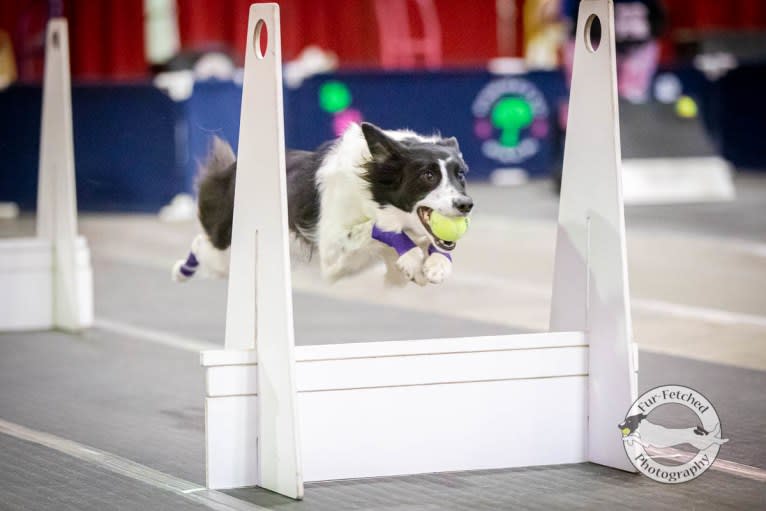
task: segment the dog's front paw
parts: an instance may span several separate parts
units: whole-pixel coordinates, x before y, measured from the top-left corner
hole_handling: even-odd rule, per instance
[[[449,258],[438,252],[433,252],[425,261],[422,268],[423,273],[428,282],[435,284],[440,284],[451,274],[452,268],[452,263]]]
[[[400,256],[396,262],[397,269],[405,276],[407,280],[414,280],[417,275],[421,272],[424,257],[423,252],[420,247],[414,247]]]

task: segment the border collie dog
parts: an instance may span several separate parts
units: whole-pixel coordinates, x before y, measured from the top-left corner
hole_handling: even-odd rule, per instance
[[[394,285],[440,283],[451,274],[451,252],[457,244],[437,238],[429,227],[430,214],[434,211],[449,217],[467,216],[473,208],[473,202],[466,192],[465,174],[468,170],[455,138],[427,137],[405,130],[385,131],[369,123],[351,124],[339,139],[323,144],[315,151],[287,151],[286,162],[289,226],[294,236],[318,254],[323,277],[330,281],[357,273],[382,260],[387,265],[386,282]],[[187,260],[178,260],[173,269],[173,278],[179,281],[187,280],[200,268],[210,275],[225,277],[228,273],[236,168],[235,156],[230,146],[219,139],[215,139],[212,152],[200,173],[198,200],[198,216],[205,233],[196,236]]]

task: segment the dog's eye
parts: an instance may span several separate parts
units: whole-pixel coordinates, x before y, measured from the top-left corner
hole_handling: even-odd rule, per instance
[[[434,182],[437,176],[435,172],[434,171],[429,169],[430,170],[426,170],[421,174],[421,178],[427,182],[431,183]]]

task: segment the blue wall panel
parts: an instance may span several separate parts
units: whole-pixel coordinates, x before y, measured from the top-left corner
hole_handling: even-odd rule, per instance
[[[408,128],[425,133],[437,132],[458,138],[465,158],[471,168],[470,179],[486,179],[494,168],[523,168],[532,176],[548,176],[560,159],[558,108],[567,95],[563,78],[559,72],[539,72],[501,78],[483,71],[443,71],[410,73],[350,72],[315,76],[306,80],[300,88],[284,90],[286,143],[289,148],[310,149],[335,136],[337,116],[358,117],[386,128]],[[150,84],[73,86],[73,111],[78,198],[81,211],[156,211],[178,193],[193,192],[198,163],[204,159],[214,134],[237,146],[241,87],[233,82],[210,81],[196,84],[191,98],[177,103]],[[713,86],[697,73],[679,73],[685,88],[702,100],[704,122],[735,165],[766,167],[756,126],[763,107],[764,66],[752,65],[732,72]],[[18,84],[0,93],[0,199],[18,202],[23,209],[33,209],[35,204],[39,142],[41,88]],[[330,82],[339,83],[350,94],[339,113],[329,113],[320,103],[321,90]],[[512,133],[498,124],[498,105],[504,98],[523,98],[508,110],[529,117]],[[520,148],[534,149],[518,159]],[[496,149],[494,156],[487,151],[487,147]]]
[[[175,103],[151,85],[131,85],[127,86],[78,86],[73,88],[73,125],[78,202],[80,209],[100,211],[155,211],[183,188],[186,171],[179,163],[176,153],[176,127],[184,105]],[[41,89],[35,86],[15,86],[0,94],[0,200],[15,201],[24,209],[34,209],[36,201],[41,103]]]

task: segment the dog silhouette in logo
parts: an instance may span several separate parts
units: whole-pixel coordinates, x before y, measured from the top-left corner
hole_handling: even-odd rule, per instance
[[[707,431],[701,426],[690,428],[670,428],[650,422],[645,414],[637,414],[625,418],[624,422],[618,425],[623,435],[623,441],[631,445],[634,440],[645,447],[664,448],[685,444],[689,444],[699,450],[703,450],[713,445],[721,445],[729,441],[720,437],[720,424],[716,424],[712,431]]]

